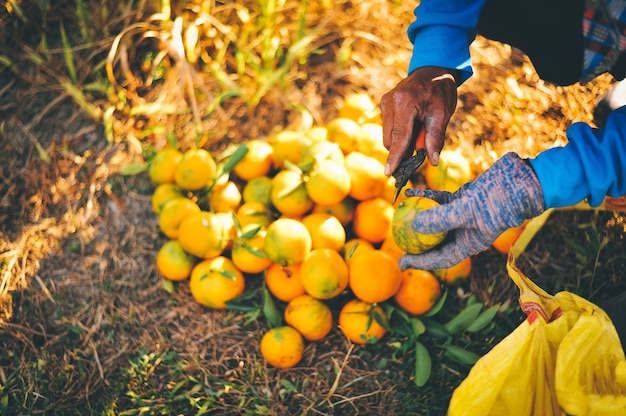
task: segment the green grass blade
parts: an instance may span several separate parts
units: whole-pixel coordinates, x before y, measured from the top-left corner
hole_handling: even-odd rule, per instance
[[[63,46],[64,53],[64,57],[69,76],[73,84],[77,84],[78,80],[77,73],[70,44],[68,39],[66,33],[63,23],[61,21],[60,28],[61,38]]]

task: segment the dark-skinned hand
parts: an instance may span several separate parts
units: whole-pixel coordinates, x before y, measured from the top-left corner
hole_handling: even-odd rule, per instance
[[[421,128],[425,128],[425,146],[430,163],[436,166],[439,162],[439,154],[444,145],[445,133],[450,119],[456,108],[457,100],[457,84],[455,77],[459,71],[437,67],[424,67],[415,70],[381,98],[381,105],[383,132],[383,144],[389,152],[385,168],[385,173],[388,177],[396,170],[402,160],[411,155]]]

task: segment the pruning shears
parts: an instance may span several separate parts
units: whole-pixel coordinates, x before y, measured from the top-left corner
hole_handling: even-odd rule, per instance
[[[398,167],[392,174],[396,181],[395,184],[395,191],[392,202],[394,205],[401,191],[406,185],[410,178],[423,163],[426,159],[425,140],[425,129],[422,127],[415,145],[415,152],[408,158],[403,160]]]

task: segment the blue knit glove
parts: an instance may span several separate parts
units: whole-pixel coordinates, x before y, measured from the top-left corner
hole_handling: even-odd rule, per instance
[[[413,224],[414,230],[421,233],[432,234],[448,231],[448,235],[442,244],[422,254],[401,256],[399,263],[402,269],[414,268],[424,270],[432,270],[450,267],[467,257],[488,249],[495,239],[506,229],[520,225],[526,220],[537,216],[545,210],[542,188],[530,164],[515,153],[507,153],[474,181],[466,184],[454,193],[444,191],[409,189],[404,193],[408,196],[420,196],[430,198],[442,205],[416,215]]]

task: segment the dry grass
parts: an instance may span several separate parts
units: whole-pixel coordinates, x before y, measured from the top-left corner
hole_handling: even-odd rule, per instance
[[[120,170],[165,144],[172,132],[182,148],[204,140],[212,150],[308,122],[321,124],[335,116],[341,98],[352,91],[364,91],[377,99],[402,78],[411,53],[404,32],[413,15],[408,4],[378,0],[366,2],[312,2],[306,16],[308,28],[324,25],[313,41],[315,51],[288,68],[283,79],[263,95],[256,106],[246,105],[246,98],[257,91],[263,78],[249,69],[240,76],[240,95],[234,94],[210,72],[167,54],[159,63],[163,76],[157,79],[141,67],[147,56],[154,56],[179,33],[173,23],[150,18],[149,2],[105,4],[116,18],[104,19],[97,2],[85,2],[93,18],[93,29],[102,35],[72,50],[80,78],[74,82],[90,105],[85,105],[60,82],[70,79],[58,30],[61,20],[71,40],[80,45],[80,27],[69,9],[60,4],[48,13],[44,32],[37,7],[31,2],[20,3],[31,20],[25,22],[1,10],[0,51],[15,65],[0,72],[0,340],[0,408],[3,414],[195,414],[204,406],[220,414],[444,414],[448,396],[468,369],[449,365],[438,367],[428,388],[416,389],[404,356],[391,345],[352,348],[336,329],[322,342],[308,344],[302,364],[287,373],[266,367],[258,352],[258,339],[266,324],[261,320],[245,321],[239,312],[210,312],[193,303],[185,285],[178,285],[173,295],[165,291],[153,263],[162,240],[149,204],[152,187],[145,174],[121,177]],[[481,39],[475,43],[476,76],[461,88],[458,110],[449,129],[448,147],[461,147],[479,172],[510,149],[528,157],[565,140],[565,130],[572,121],[590,121],[594,99],[611,84],[606,76],[589,85],[559,88],[540,82],[524,56],[508,47]],[[548,289],[568,288],[599,299],[624,286],[624,216],[592,211],[555,213],[520,262],[522,269]],[[504,255],[490,250],[475,257],[470,290],[486,303],[515,302],[517,292],[506,275]],[[519,322],[520,316],[514,309],[499,318],[498,328],[473,345],[482,353]],[[239,21],[232,3],[205,2],[222,22],[235,28]],[[200,38],[199,50],[218,51],[227,26],[217,26],[212,38]],[[40,47],[41,33],[47,34],[48,62],[38,65],[23,51]],[[300,2],[287,2],[281,24],[294,26]],[[236,61],[226,52],[220,67],[236,73]],[[189,24],[198,11],[173,10]],[[585,254],[575,250],[568,240],[590,249]],[[142,37],[147,29],[157,31],[162,38]],[[601,249],[593,243],[599,238],[611,242]],[[88,89],[88,85],[107,85],[104,91]],[[104,71],[108,53],[112,72]],[[256,2],[241,2],[252,10]],[[115,35],[124,41],[115,47]],[[180,115],[169,108],[186,109]]]

